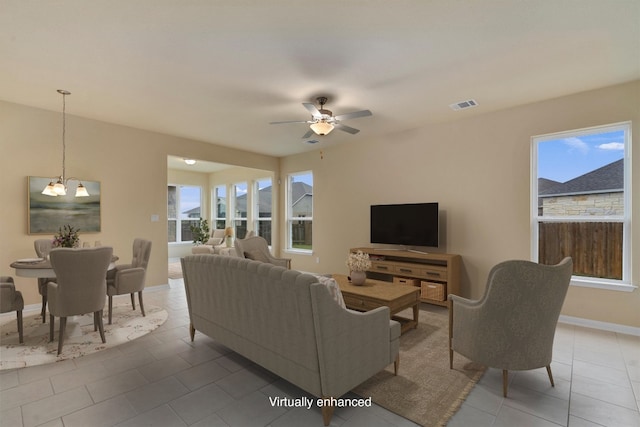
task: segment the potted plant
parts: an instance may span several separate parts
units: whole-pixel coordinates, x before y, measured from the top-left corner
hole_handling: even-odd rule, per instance
[[[371,266],[371,262],[368,254],[360,251],[350,253],[347,259],[346,264],[350,271],[349,277],[351,282],[355,285],[361,285],[365,283],[366,277],[366,272]]]
[[[226,246],[228,247],[232,247],[233,245],[233,227],[227,227],[225,230],[225,238]]]
[[[210,231],[208,223],[206,219],[200,218],[199,217],[199,221],[197,225],[190,225],[190,229],[192,233],[193,240],[193,244],[197,246],[206,243],[209,239],[209,235]]]

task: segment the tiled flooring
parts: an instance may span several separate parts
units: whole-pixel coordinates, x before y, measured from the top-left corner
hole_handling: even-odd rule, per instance
[[[301,396],[303,392],[197,332],[195,344],[190,342],[187,330],[188,318],[182,285],[180,281],[169,288],[145,291],[145,304],[165,307],[169,313],[168,321],[154,332],[128,344],[78,359],[0,373],[0,426],[7,426],[170,426],[323,426],[319,409],[287,409],[270,406],[268,397],[276,395]],[[559,324],[553,365],[556,388],[550,388],[545,370],[513,373],[508,400],[502,398],[500,370],[488,370],[448,426],[625,426],[640,426],[638,399],[640,395],[640,338]],[[360,409],[337,408],[331,425],[354,426],[411,426],[415,424],[379,407]]]

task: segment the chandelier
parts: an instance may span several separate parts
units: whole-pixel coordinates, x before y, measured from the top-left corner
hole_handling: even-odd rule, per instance
[[[66,96],[72,94],[68,91],[58,89],[57,92],[61,94],[63,98],[62,130],[62,175],[56,178],[52,178],[50,182],[41,193],[50,196],[62,196],[66,195],[68,181],[73,180],[78,181],[78,185],[76,190],[75,197],[88,197],[89,193],[88,192],[82,183],[78,178],[70,177],[66,177],[66,169],[65,165],[66,157],[66,143],[65,139],[66,133]]]

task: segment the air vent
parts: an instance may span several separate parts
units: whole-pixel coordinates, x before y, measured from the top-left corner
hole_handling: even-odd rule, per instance
[[[476,101],[472,99],[471,99],[459,102],[450,105],[450,108],[456,111],[470,108],[475,107],[478,105]]]
[[[307,140],[303,142],[306,142],[304,143],[311,144],[315,144],[319,142],[318,140]]]

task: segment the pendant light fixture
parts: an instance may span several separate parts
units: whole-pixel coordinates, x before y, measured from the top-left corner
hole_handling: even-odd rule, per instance
[[[66,178],[66,143],[65,139],[66,135],[66,96],[72,94],[68,91],[58,89],[57,92],[61,94],[63,98],[62,129],[62,175],[56,178],[52,178],[50,182],[41,193],[50,196],[62,196],[66,195],[67,185],[70,180],[78,181],[75,197],[88,197],[89,195],[87,190],[79,179],[72,177]],[[57,182],[53,183],[57,178]]]

